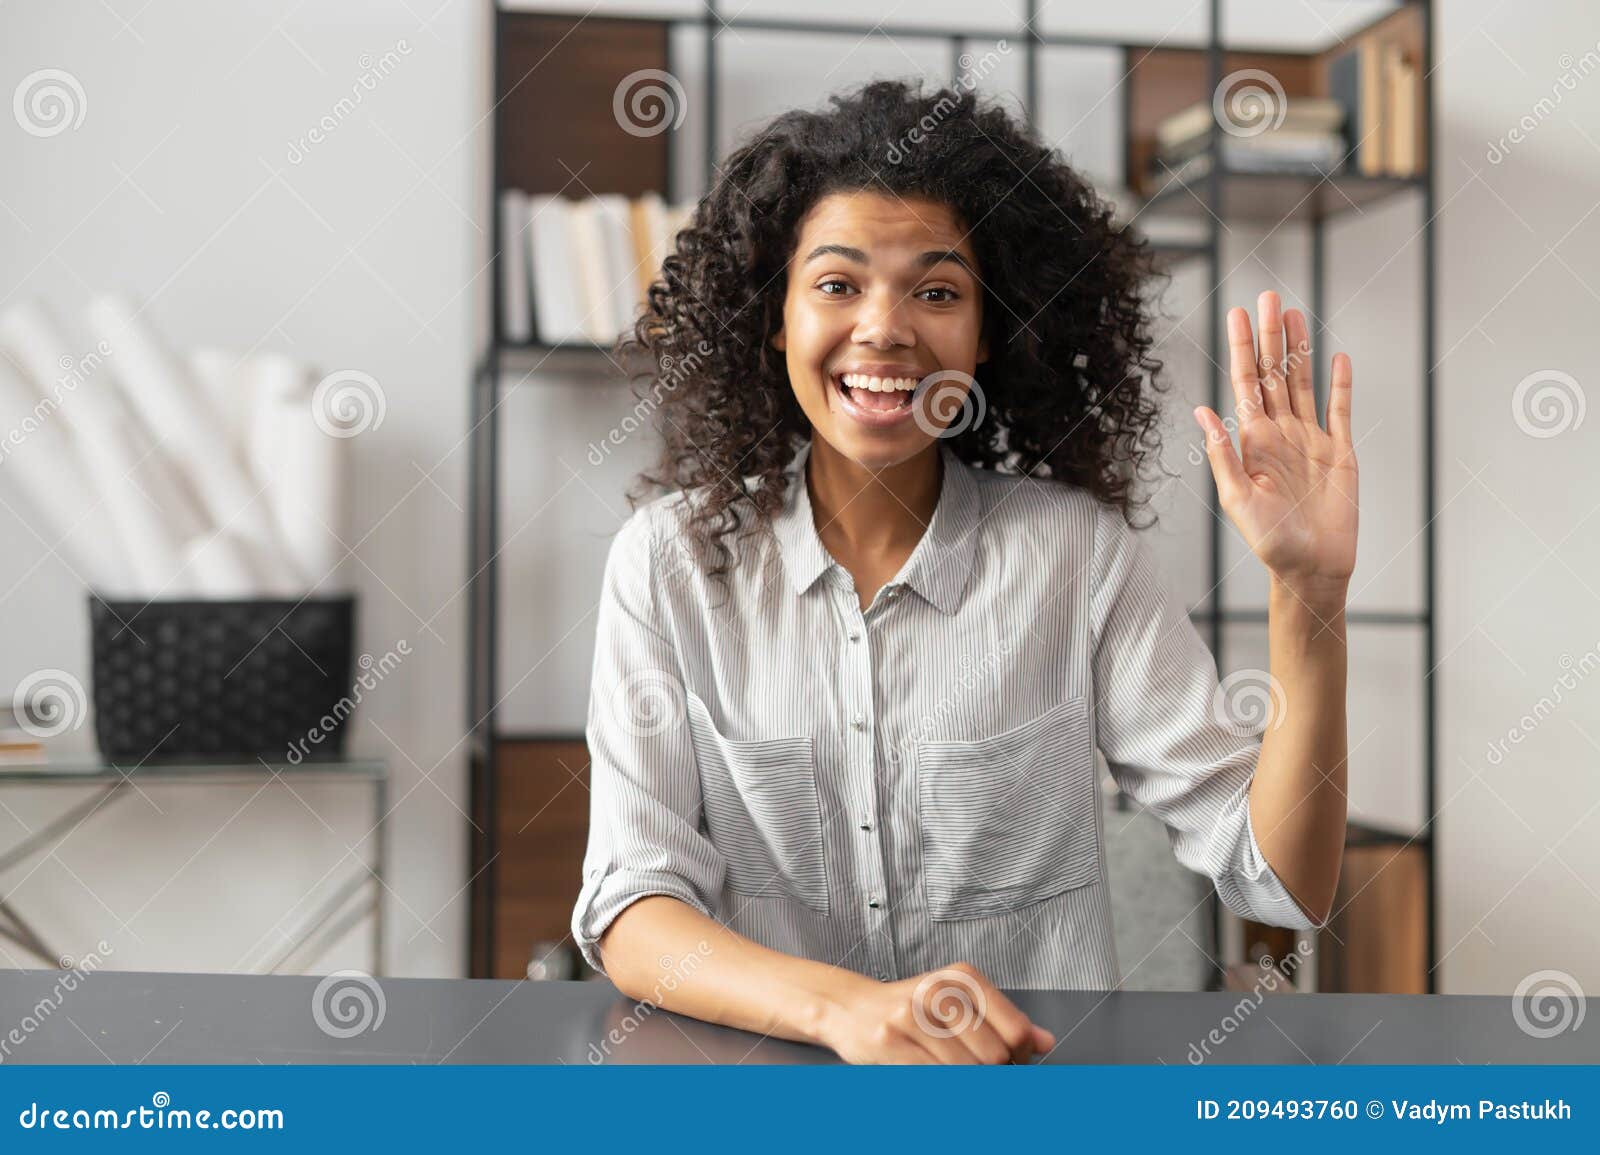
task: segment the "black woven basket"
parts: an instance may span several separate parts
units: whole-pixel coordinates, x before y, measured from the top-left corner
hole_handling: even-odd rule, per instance
[[[104,757],[125,760],[184,761],[233,758],[274,762],[329,759],[341,756],[348,710],[335,707],[350,696],[355,604],[354,596],[289,600],[105,600],[91,593],[92,689],[97,743]]]

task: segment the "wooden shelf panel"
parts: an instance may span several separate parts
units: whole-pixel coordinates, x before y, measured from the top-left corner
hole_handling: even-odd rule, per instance
[[[1223,222],[1273,223],[1335,217],[1347,212],[1358,212],[1397,193],[1422,189],[1422,178],[1370,177],[1353,174],[1318,175],[1304,174],[1223,173],[1220,179],[1220,202],[1216,214]],[[1205,218],[1212,214],[1206,203],[1206,177],[1202,177],[1193,182],[1171,181],[1152,196],[1145,211],[1178,217]]]

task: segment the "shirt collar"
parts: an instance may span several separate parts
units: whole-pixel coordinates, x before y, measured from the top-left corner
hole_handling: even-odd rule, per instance
[[[972,468],[955,456],[946,444],[938,443],[944,472],[939,497],[929,526],[892,584],[904,583],[944,614],[953,614],[959,604],[972,568],[981,516],[980,497]],[[790,583],[796,594],[804,594],[829,568],[837,565],[818,536],[804,471],[812,443],[808,439],[787,466],[788,486],[784,507],[774,515],[773,526]]]

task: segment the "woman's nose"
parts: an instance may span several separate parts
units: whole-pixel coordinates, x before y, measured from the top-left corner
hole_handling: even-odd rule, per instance
[[[909,322],[907,297],[892,289],[883,289],[865,295],[860,316],[852,336],[856,342],[881,346],[915,344],[915,336]]]

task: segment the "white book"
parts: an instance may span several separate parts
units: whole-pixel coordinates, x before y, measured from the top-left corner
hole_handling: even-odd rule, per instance
[[[554,195],[535,195],[529,197],[529,225],[527,233],[532,275],[535,325],[540,341],[551,344],[585,340],[581,291],[569,218],[572,202]]]
[[[581,321],[585,339],[595,343],[608,343],[616,336],[614,311],[611,303],[606,272],[607,267],[606,246],[600,209],[592,197],[574,202],[568,210],[577,280],[580,289]]]
[[[637,287],[636,261],[632,230],[632,210],[628,198],[619,194],[600,194],[593,199],[600,220],[604,243],[605,267],[605,291],[611,311],[612,329],[611,339],[632,328],[640,302]]]
[[[501,278],[502,332],[508,341],[524,343],[532,338],[532,315],[529,286],[529,250],[525,234],[529,228],[529,198],[522,190],[508,189],[501,192],[500,213],[501,249],[499,264]]]

